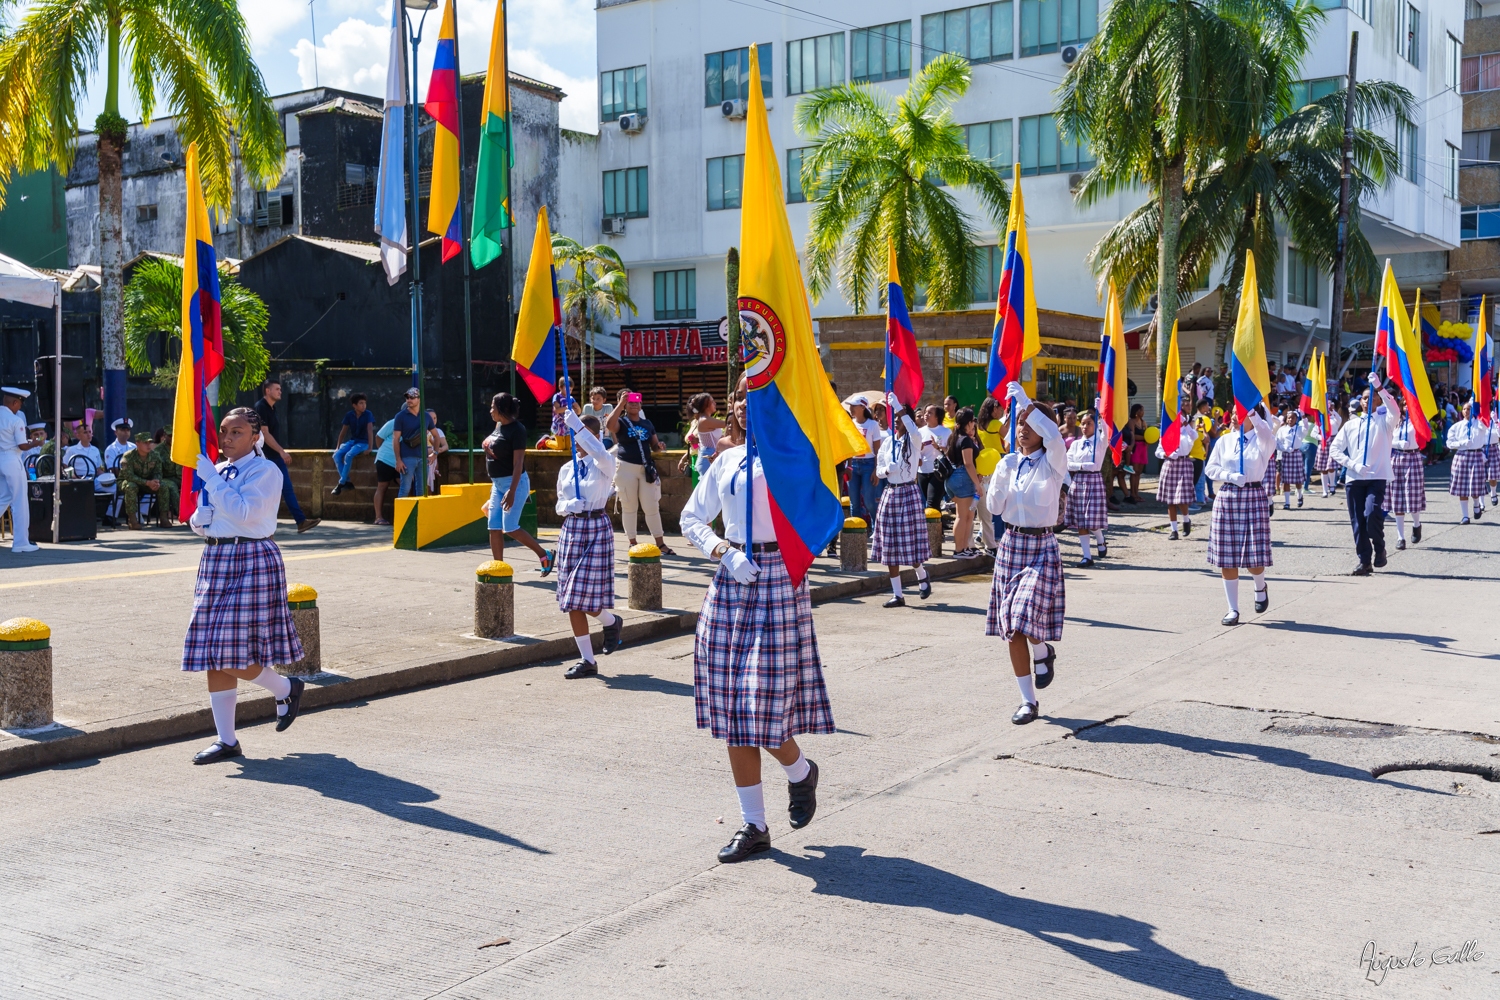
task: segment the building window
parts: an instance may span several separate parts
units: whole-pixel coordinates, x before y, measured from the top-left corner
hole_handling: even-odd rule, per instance
[[[148,223],[157,221],[158,217],[158,204],[146,204],[144,205],[137,205],[136,212],[136,223]]]
[[[787,76],[786,91],[789,96],[836,86],[845,83],[845,36],[842,32],[787,42]]]
[[[600,73],[600,111],[601,121],[615,121],[622,115],[628,113],[645,113],[647,109],[647,73],[645,65]]]
[[[1417,7],[1409,3],[1398,4],[1397,24],[1397,53],[1414,66],[1419,66],[1421,14]]]
[[[1099,0],[1021,0],[1021,56],[1027,56],[1055,52],[1063,45],[1076,44],[1090,39],[1097,33]]]
[[[1495,162],[1500,156],[1495,155],[1500,153],[1500,129],[1463,132],[1463,144],[1461,154],[1461,166],[1481,165]]]
[[[743,47],[705,55],[705,107],[720,105],[723,101],[748,99],[750,82],[749,77],[749,47]],[[758,43],[759,67],[763,96],[769,99],[772,95],[772,48],[770,43]]]
[[[1445,194],[1447,198],[1458,199],[1460,150],[1451,144],[1445,144],[1446,153],[1445,170]]]
[[[1057,127],[1054,114],[1020,118],[1020,160],[1023,176],[1085,170],[1094,166],[1094,161],[1087,150],[1078,143],[1063,137]]]
[[[1500,238],[1500,204],[1463,207],[1461,211],[1461,240],[1467,240]]]
[[[1003,264],[1004,252],[1003,248],[991,245],[979,247],[979,264],[973,279],[971,294],[971,301],[975,303],[993,302],[997,299],[1000,276]]]
[[[787,193],[786,200],[788,204],[806,202],[808,199],[803,189],[801,181],[801,173],[804,155],[810,147],[791,148],[786,151],[786,185]]]
[[[985,161],[998,170],[1008,169],[1013,163],[1012,130],[1012,120],[1007,119],[964,126],[965,141],[969,153],[976,158]]]
[[[1314,7],[1327,10],[1336,9],[1347,9],[1367,22],[1371,22],[1371,0],[1314,0]]]
[[[1294,111],[1316,102],[1343,89],[1343,76],[1328,77],[1294,82],[1291,86],[1292,99],[1291,103]]]
[[[1465,20],[1478,19],[1484,17],[1483,9],[1479,0],[1466,0],[1465,5]]]
[[[711,158],[707,160],[707,210],[739,209],[741,205],[741,185],[744,155]]]
[[[608,217],[645,218],[649,215],[648,167],[636,167],[603,172],[603,216]]]
[[[1014,56],[1013,35],[1013,3],[1009,0],[922,16],[922,54],[921,63],[924,67],[941,53],[953,53],[974,62],[985,62],[1009,59]]]
[[[1319,272],[1314,262],[1294,248],[1289,248],[1287,258],[1287,299],[1289,303],[1304,306],[1315,307],[1319,306]]]
[[[374,192],[377,172],[376,168],[360,164],[345,162],[344,167],[344,177],[336,186],[336,209],[344,209],[358,207],[375,203]]]
[[[1450,33],[1447,37],[1448,42],[1447,67],[1448,76],[1447,83],[1448,87],[1456,91],[1460,90],[1463,63],[1462,50],[1462,43]]]
[[[1500,53],[1490,53],[1466,57],[1462,61],[1460,88],[1461,92],[1468,93],[1500,89]]]
[[[851,79],[856,82],[874,82],[909,77],[911,64],[911,21],[902,21],[856,30],[852,34]]]
[[[255,226],[259,228],[276,227],[295,224],[295,205],[294,196],[291,192],[275,191],[260,191],[255,193]]]
[[[1416,184],[1418,176],[1418,131],[1417,126],[1398,115],[1396,123],[1396,146],[1399,160],[1397,173],[1409,181]]]
[[[696,269],[682,269],[654,272],[654,317],[656,321],[696,318]]]

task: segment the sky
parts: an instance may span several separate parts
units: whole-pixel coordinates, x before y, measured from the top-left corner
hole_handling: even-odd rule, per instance
[[[260,0],[241,0],[240,6],[249,27],[254,55],[272,95],[323,85],[380,97],[384,92],[388,56],[391,8],[388,0],[311,0]],[[508,0],[510,70],[561,87],[567,95],[560,108],[562,127],[597,132],[595,18],[593,0]],[[457,0],[460,67],[465,74],[482,71],[487,65],[496,0]],[[420,48],[419,79],[424,96],[443,10],[439,7],[428,13]],[[102,107],[103,85],[91,80],[86,106],[80,110],[80,124],[88,129]],[[139,117],[137,107],[122,94],[122,112],[133,121]],[[311,28],[316,18],[316,40]]]

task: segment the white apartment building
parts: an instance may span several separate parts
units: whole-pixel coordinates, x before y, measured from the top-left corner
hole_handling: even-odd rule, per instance
[[[952,0],[822,0],[817,4],[763,0],[598,0],[601,232],[630,266],[632,294],[642,313],[634,322],[717,319],[725,314],[724,254],[740,238],[739,183],[745,126],[733,102],[746,96],[748,45],[758,44],[771,131],[788,187],[789,217],[800,246],[810,213],[796,182],[800,150],[811,142],[793,128],[793,108],[802,93],[838,82],[863,81],[898,96],[929,54],[951,49],[973,60],[973,85],[954,108],[974,150],[1004,167],[1021,162],[1037,299],[1043,309],[1098,317],[1104,312],[1086,258],[1093,245],[1144,196],[1126,194],[1085,209],[1076,206],[1069,190],[1089,164],[1088,153],[1060,140],[1052,116],[1057,88],[1078,48],[1095,34],[1101,0],[1011,0],[962,7]],[[1444,270],[1442,253],[1460,242],[1456,176],[1463,129],[1458,84],[1465,0],[1322,0],[1328,14],[1302,76],[1313,99],[1342,84],[1351,34],[1360,32],[1359,79],[1392,79],[1416,96],[1416,120],[1371,123],[1394,141],[1402,155],[1401,177],[1365,200],[1364,230],[1379,254],[1397,256],[1402,274],[1411,277]],[[1299,323],[1329,320],[1329,280],[1286,252],[1272,312]],[[814,317],[871,311],[876,303],[849,304],[834,291],[812,306]],[[987,245],[1000,238],[975,199],[960,193]]]

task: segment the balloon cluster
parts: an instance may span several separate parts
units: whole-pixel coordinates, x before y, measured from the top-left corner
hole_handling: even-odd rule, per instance
[[[1428,363],[1445,362],[1456,362],[1469,363],[1473,357],[1472,340],[1473,332],[1472,327],[1465,323],[1444,322],[1439,327],[1436,333],[1428,335],[1424,358]]]

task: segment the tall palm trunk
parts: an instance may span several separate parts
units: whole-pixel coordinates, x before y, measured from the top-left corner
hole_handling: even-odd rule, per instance
[[[1183,157],[1179,155],[1163,164],[1160,189],[1161,213],[1161,237],[1159,245],[1158,274],[1158,321],[1156,327],[1156,362],[1155,383],[1157,399],[1163,399],[1163,383],[1170,345],[1170,333],[1178,311],[1179,263],[1179,245],[1183,200],[1185,166]]]
[[[1258,198],[1246,206],[1244,218],[1238,238],[1231,253],[1231,268],[1222,291],[1215,342],[1215,353],[1212,364],[1218,366],[1225,364],[1225,353],[1237,320],[1240,294],[1243,285],[1245,266],[1245,250],[1253,245]]]
[[[127,388],[124,344],[122,158],[127,129],[126,123],[119,113],[120,26],[117,14],[111,18],[108,28],[106,70],[108,74],[105,108],[96,121],[99,192],[99,224],[101,335],[106,423],[125,417]]]

